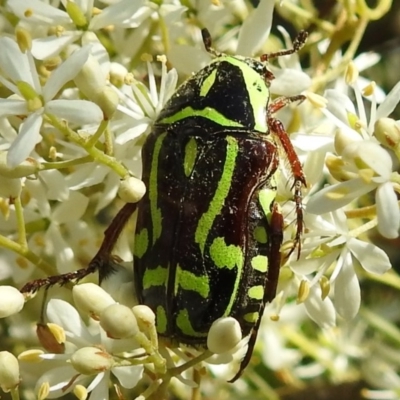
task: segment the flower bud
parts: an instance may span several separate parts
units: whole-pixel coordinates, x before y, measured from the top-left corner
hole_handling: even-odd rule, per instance
[[[10,316],[19,312],[23,308],[25,300],[24,296],[15,288],[11,286],[0,286],[0,318],[4,318]]]
[[[155,315],[153,311],[147,306],[143,305],[138,305],[134,307],[133,306],[132,311],[135,316],[140,330],[142,331],[146,331],[155,326]]]
[[[362,140],[360,135],[354,131],[346,131],[346,132],[341,129],[338,129],[335,134],[334,141],[334,146],[336,151],[338,155],[342,155],[343,152],[346,147],[350,144],[354,142],[358,142]]]
[[[125,202],[130,203],[137,203],[143,197],[146,192],[146,187],[144,183],[140,179],[133,177],[127,177],[121,181],[121,183],[118,192],[119,197]]]
[[[8,392],[14,389],[18,386],[20,381],[19,370],[19,364],[17,359],[14,355],[7,351],[0,351],[0,387],[4,392]]]
[[[25,177],[37,173],[41,168],[41,164],[33,158],[28,158],[20,164],[14,167],[10,167],[7,162],[7,154],[9,153],[2,151],[4,152],[0,152],[0,176],[12,179]]]
[[[21,180],[19,179],[11,179],[0,176],[0,197],[7,198],[16,198],[20,195],[22,188]]]
[[[91,375],[96,374],[103,371],[109,370],[114,366],[114,361],[111,355],[106,352],[106,351],[96,347],[85,347],[78,350],[72,355],[71,359],[71,363],[74,368],[80,373],[84,375]]]
[[[349,170],[345,169],[345,164],[341,158],[334,155],[328,155],[326,158],[325,163],[331,175],[337,180],[341,182],[343,182],[357,177],[357,174],[354,172],[350,172]]]
[[[103,111],[106,121],[112,118],[116,110],[119,103],[119,99],[118,95],[112,88],[108,87],[104,87],[102,90],[93,100],[101,109]]]
[[[74,286],[73,291],[73,295],[74,301],[76,305],[81,311],[90,315],[94,319],[98,320],[100,315],[104,309],[110,305],[115,303],[114,299],[106,292],[102,288],[95,284],[91,283],[87,283]]]
[[[74,81],[76,85],[84,94],[89,100],[96,102],[96,98],[101,91],[106,87],[106,82],[104,74],[96,58],[91,55],[90,54],[86,62],[83,66],[79,73],[75,76]]]
[[[237,344],[239,343],[242,338],[242,333],[240,325],[238,321],[232,317],[223,317],[218,319],[214,322],[210,328],[207,339],[207,346],[210,351],[216,354],[224,353],[234,349]]]
[[[381,144],[389,148],[394,149],[398,148],[400,141],[400,126],[396,122],[396,121],[390,118],[380,118],[375,122],[374,131],[375,136]]]
[[[65,350],[65,343],[66,339],[64,330],[61,326],[52,323],[44,324],[39,323],[37,326],[36,332],[39,340],[41,344],[48,352],[56,354],[63,354]]]
[[[111,305],[104,309],[100,317],[100,324],[105,331],[106,331],[108,336],[115,339],[121,339],[131,337],[135,335],[139,330],[137,322],[135,316],[130,308],[121,304],[116,303]]]

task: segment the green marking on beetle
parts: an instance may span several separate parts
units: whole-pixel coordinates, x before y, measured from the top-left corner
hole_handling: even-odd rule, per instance
[[[238,291],[240,281],[241,281],[244,259],[242,250],[239,246],[231,245],[226,245],[225,239],[222,237],[216,237],[210,247],[210,255],[215,264],[217,268],[225,268],[232,269],[235,267],[237,267],[236,275],[231,297],[223,316],[229,316]]]
[[[199,244],[202,255],[204,252],[205,244],[209,233],[215,220],[216,216],[220,214],[226,198],[231,187],[231,183],[236,163],[236,159],[239,149],[237,141],[234,137],[226,136],[227,144],[227,148],[224,166],[223,167],[223,172],[214,195],[206,212],[200,217],[195,234],[195,242]]]
[[[166,133],[163,133],[157,138],[155,142],[150,174],[149,181],[149,191],[150,209],[153,226],[152,236],[153,246],[157,240],[161,234],[162,225],[161,220],[162,222],[161,210],[157,207],[158,199],[158,170],[159,156],[163,140],[166,136]]]
[[[197,116],[205,118],[210,120],[222,126],[227,127],[243,127],[243,125],[237,122],[231,120],[227,118],[222,114],[213,108],[207,107],[201,110],[196,110],[191,107],[185,107],[185,108],[171,116],[162,119],[159,123],[169,125],[181,120]]]
[[[203,333],[195,331],[191,324],[190,319],[189,313],[187,309],[183,309],[178,312],[178,314],[176,318],[176,326],[180,329],[183,334],[194,337],[206,337],[208,333]]]
[[[163,334],[166,332],[167,328],[167,318],[165,309],[160,305],[159,305],[156,310],[156,318],[157,324],[156,322],[157,331],[159,334]]]
[[[257,312],[251,312],[253,313],[248,313],[244,315],[243,319],[247,322],[254,324],[258,321],[259,317],[259,313]]]
[[[189,177],[193,170],[195,163],[197,155],[197,143],[195,138],[191,137],[189,141],[187,143],[185,147],[184,162],[184,172],[187,178],[188,177]]]
[[[207,275],[197,276],[189,271],[182,269],[178,264],[176,269],[175,284],[175,295],[179,288],[186,290],[194,291],[204,298],[207,298],[210,292],[209,279]]]
[[[218,268],[225,268],[232,269],[235,267],[241,268],[243,264],[243,254],[241,249],[239,246],[231,245],[226,245],[224,237],[218,237],[213,240],[209,250],[210,254],[212,260]]]
[[[265,133],[269,131],[266,115],[267,105],[267,101],[270,97],[270,92],[265,82],[265,78],[243,61],[231,56],[219,57],[220,62],[226,61],[233,65],[237,66],[241,71],[247,91],[255,120],[255,130]]]
[[[159,266],[154,269],[150,269],[148,268],[144,271],[143,280],[143,289],[148,289],[154,286],[162,286],[166,284],[168,277],[168,269],[164,267],[160,266]]]
[[[141,258],[146,252],[148,248],[149,244],[148,237],[148,232],[147,228],[143,228],[140,232],[135,235],[134,248],[134,254],[137,258]]]
[[[271,207],[276,197],[276,190],[266,188],[266,189],[261,190],[259,193],[259,201],[262,208],[267,218],[270,216],[271,212]]]
[[[264,297],[264,287],[261,285],[256,285],[258,286],[254,286],[248,289],[248,294],[249,298],[257,300],[262,300]]]
[[[253,269],[263,273],[266,273],[268,269],[268,258],[265,256],[261,255],[257,255],[251,259],[251,265]]]
[[[257,226],[254,230],[254,237],[259,243],[266,244],[268,241],[268,236],[265,227],[261,226]]]
[[[200,91],[200,96],[205,97],[208,93],[209,91],[212,87],[215,81],[217,72],[217,69],[213,69],[211,73],[205,78],[201,86]]]

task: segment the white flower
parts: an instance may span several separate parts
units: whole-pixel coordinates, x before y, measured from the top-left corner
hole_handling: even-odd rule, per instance
[[[356,84],[354,88],[357,100],[358,110],[358,116],[352,103],[345,95],[333,90],[329,90],[326,95],[329,100],[328,107],[324,112],[341,130],[336,133],[343,145],[337,148],[340,158],[333,159],[331,171],[337,179],[345,180],[345,182],[334,184],[326,187],[309,198],[306,209],[308,213],[322,214],[343,207],[352,201],[371,191],[376,189],[375,200],[377,209],[378,229],[381,234],[388,238],[395,238],[399,235],[400,221],[400,214],[397,199],[392,180],[393,164],[389,154],[372,136],[376,120],[390,114],[400,99],[400,82],[393,89],[380,106],[376,109],[376,102],[372,100],[369,121],[367,120],[360,90]],[[333,170],[334,166],[338,170]]]
[[[123,0],[110,5],[106,7],[99,13],[93,13],[93,0],[82,0],[78,2],[73,2],[66,0],[61,0],[66,11],[61,10],[51,5],[38,0],[11,0],[7,4],[14,14],[24,21],[32,26],[39,37],[33,40],[32,45],[32,52],[35,58],[40,59],[45,59],[56,55],[67,46],[78,40],[88,31],[97,31],[107,26],[115,25],[126,28],[135,28],[139,26],[148,19],[156,6],[151,2],[148,6],[144,0],[133,1],[131,0]],[[37,26],[41,27],[42,31],[37,30]],[[49,31],[54,33],[49,35]]]
[[[93,369],[90,374],[77,374],[77,370],[66,362],[72,357],[75,363],[81,365],[80,370],[89,368],[87,361],[84,368],[79,360],[79,354],[86,349],[92,349],[97,348],[100,356],[101,352],[108,357],[127,351],[131,352],[138,347],[133,340],[121,340],[117,341],[107,338],[98,323],[93,322],[90,326],[86,326],[73,306],[62,300],[52,299],[47,306],[47,318],[65,330],[66,340],[66,349],[65,354],[42,354],[41,359],[58,361],[58,365],[42,375],[38,380],[36,386],[38,390],[43,384],[48,383],[50,393],[48,398],[55,398],[60,397],[71,391],[78,385],[87,385],[87,392],[90,392],[92,397],[98,399],[108,399],[108,387],[111,373],[114,374],[123,388],[133,388],[142,376],[143,366],[132,365],[128,362],[124,363],[117,357],[115,362],[107,364],[109,368],[98,370]],[[98,358],[94,357],[92,362],[98,362]]]
[[[315,276],[310,279],[310,286],[316,285],[334,262],[335,267],[330,277],[330,282],[334,287],[334,305],[337,312],[345,319],[352,319],[358,312],[361,300],[359,283],[354,268],[356,262],[369,273],[382,274],[392,267],[386,253],[373,244],[362,241],[353,236],[348,230],[346,217],[343,211],[338,210],[327,215],[315,217],[310,216],[307,220],[307,226],[311,233],[304,236],[311,239],[304,242],[300,259],[291,263],[291,267],[294,272],[306,276],[316,272]],[[324,246],[329,247],[319,258],[317,249]]]
[[[16,42],[5,36],[0,40],[1,53],[0,51],[0,82],[16,95],[5,99],[0,99],[0,117],[12,115],[20,116],[25,114],[26,118],[20,126],[18,134],[10,146],[7,158],[8,165],[12,167],[21,163],[29,156],[37,143],[42,139],[40,132],[45,114],[53,114],[74,124],[99,123],[104,116],[98,106],[90,102],[82,100],[60,100],[55,98],[62,87],[75,76],[87,60],[89,53],[89,47],[82,48],[74,53],[52,73],[43,87],[41,86],[33,57],[29,51],[22,53]]]

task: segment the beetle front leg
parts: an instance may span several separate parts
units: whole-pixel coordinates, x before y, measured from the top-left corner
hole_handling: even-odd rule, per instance
[[[272,133],[278,138],[283,148],[290,166],[294,181],[292,188],[293,192],[296,212],[296,221],[297,227],[293,247],[289,254],[290,255],[299,244],[298,251],[300,255],[300,241],[303,230],[303,217],[302,194],[302,188],[307,186],[301,163],[295,151],[288,135],[281,121],[275,118],[269,117],[268,123]]]

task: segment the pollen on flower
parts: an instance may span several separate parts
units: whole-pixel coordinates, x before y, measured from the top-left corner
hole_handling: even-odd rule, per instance
[[[140,58],[141,58],[141,61],[146,62],[151,62],[153,61],[153,57],[152,55],[147,53],[143,53]]]
[[[48,381],[44,382],[40,385],[37,395],[38,399],[39,400],[44,400],[49,397],[48,396],[50,392],[50,384]]]
[[[349,192],[349,189],[345,187],[339,187],[341,188],[336,188],[336,189],[330,192],[325,193],[325,197],[329,198],[327,199],[337,200],[341,199],[346,196]]]
[[[371,183],[373,176],[374,178],[375,172],[371,169],[369,168],[359,169],[358,173],[363,182],[367,184]]]
[[[315,107],[320,109],[322,108],[326,108],[328,102],[326,98],[322,96],[312,92],[307,91],[306,93],[305,91],[305,95],[308,101]]]
[[[376,83],[373,81],[367,85],[367,86],[362,89],[362,92],[364,96],[369,96],[373,94],[374,94],[376,87]]]
[[[351,85],[352,85],[357,81],[359,74],[358,70],[355,65],[353,61],[350,61],[348,65],[345,72],[345,80],[346,84]]]
[[[34,13],[32,9],[31,8],[27,8],[24,12],[24,16],[28,18],[31,18],[29,17],[33,16]]]
[[[310,292],[310,285],[308,281],[306,280],[302,280],[300,283],[298,291],[297,300],[296,298],[297,304],[298,304],[302,303],[308,299]]]

